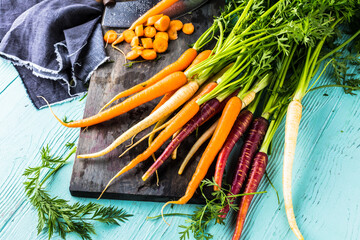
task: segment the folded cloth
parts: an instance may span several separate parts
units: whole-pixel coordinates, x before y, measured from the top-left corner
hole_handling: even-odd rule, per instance
[[[43,96],[51,103],[57,103],[85,93],[87,89],[88,80],[95,69],[107,60],[102,38],[102,30],[99,21],[103,9],[103,5],[93,0],[40,0],[20,0],[4,1],[0,0],[1,21],[5,21],[4,26],[13,19],[6,20],[3,16],[9,14],[13,17],[12,11],[16,11],[17,5],[21,9],[24,4],[31,7],[16,18],[0,42],[0,56],[12,61],[20,75],[32,101],[37,108],[44,106],[45,102],[36,96]],[[3,12],[7,4],[10,8]]]

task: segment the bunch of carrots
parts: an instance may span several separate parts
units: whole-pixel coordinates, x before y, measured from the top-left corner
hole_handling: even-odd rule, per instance
[[[360,29],[348,40],[336,48],[329,50],[324,48],[325,43],[333,34],[340,23],[349,22],[357,12],[358,4],[352,1],[335,4],[330,1],[284,1],[235,0],[228,3],[222,11],[221,15],[214,19],[213,25],[201,35],[199,39],[175,61],[146,81],[122,92],[115,96],[103,107],[99,113],[91,117],[67,123],[63,122],[54,114],[60,123],[67,127],[86,127],[109,120],[158,97],[163,97],[151,114],[127,130],[106,148],[98,152],[78,155],[78,158],[94,158],[107,154],[118,146],[150,126],[155,125],[154,129],[149,135],[149,147],[130,162],[114,176],[103,190],[101,196],[115,179],[151,157],[169,138],[174,137],[165,149],[142,177],[145,182],[176,150],[185,139],[200,126],[212,119],[214,122],[197,141],[186,157],[179,171],[180,175],[191,158],[201,145],[210,139],[206,149],[202,154],[192,178],[183,197],[176,201],[167,202],[162,209],[169,204],[186,204],[192,197],[207,173],[212,163],[216,160],[216,166],[214,178],[216,185],[213,191],[218,191],[221,187],[225,167],[231,151],[239,139],[244,137],[244,142],[238,160],[229,195],[232,199],[218,214],[225,218],[238,194],[256,192],[266,168],[270,146],[276,131],[286,114],[283,178],[283,189],[285,208],[290,227],[298,239],[304,239],[296,223],[291,196],[291,175],[302,108],[301,101],[311,88],[310,84],[325,60],[349,43],[360,34]],[[239,240],[249,207],[254,195],[245,195],[240,200],[236,227],[233,238]],[[133,24],[130,30],[138,28],[152,17],[157,15],[167,6],[175,1],[163,0]],[[211,41],[215,46],[210,50],[203,50]],[[128,97],[116,105],[110,106],[115,100]],[[354,90],[359,86],[345,86]],[[254,112],[262,112],[257,117]]]
[[[169,16],[161,14],[158,14],[147,18],[146,22],[134,25],[131,28],[124,31],[119,35],[113,30],[107,31],[104,35],[104,41],[112,45],[112,47],[120,51],[122,51],[115,46],[124,41],[130,44],[132,50],[126,54],[126,59],[131,60],[135,60],[141,56],[144,60],[152,60],[156,59],[158,53],[164,53],[168,48],[168,40],[176,40],[178,37],[178,31],[182,31],[184,33],[189,35],[194,32],[194,25],[191,23],[187,23],[183,24],[180,20],[170,20]],[[141,19],[138,19],[139,23]]]

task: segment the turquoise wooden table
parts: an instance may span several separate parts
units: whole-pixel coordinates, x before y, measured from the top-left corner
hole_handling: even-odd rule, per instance
[[[360,97],[347,95],[340,88],[329,88],[311,92],[304,98],[304,112],[299,136],[293,175],[293,194],[294,208],[298,223],[306,239],[331,240],[345,239],[350,240],[360,239],[360,189],[357,182],[360,170]],[[7,61],[0,59],[0,211],[0,239],[22,240],[29,239],[47,239],[45,232],[37,236],[37,213],[25,196],[23,184],[25,177],[21,176],[26,167],[40,165],[40,149],[48,144],[54,154],[59,155],[65,151],[65,142],[77,142],[79,129],[68,129],[60,125],[50,114],[49,109],[36,110],[30,101],[19,76],[13,66]],[[282,198],[281,185],[282,170],[283,124],[276,135],[267,171],[275,186],[279,191],[281,203],[278,205],[275,192],[267,181],[263,180],[259,188],[260,191],[267,190],[266,194],[255,196],[246,222],[243,239],[261,240],[265,239],[269,240],[296,239],[287,224]],[[100,200],[99,203],[106,205],[113,205],[123,208],[134,216],[119,227],[96,224],[96,239],[178,239],[179,224],[184,224],[185,217],[173,217],[168,219],[170,227],[160,220],[146,220],[147,216],[159,215],[163,203],[110,200]],[[50,181],[48,187],[51,194],[71,201],[84,203],[97,200],[72,197],[69,191],[69,185],[72,168],[73,160],[57,173]],[[54,110],[61,116],[65,115],[72,119],[82,118],[85,102],[75,99],[69,102],[54,106]],[[209,229],[216,239],[230,239],[235,225],[235,214],[230,214],[225,226],[215,225]],[[191,213],[195,209],[196,205],[168,207],[167,212]],[[331,81],[331,70],[321,77],[319,84]],[[69,235],[69,239],[80,239],[74,235]],[[53,239],[60,239],[59,235]]]

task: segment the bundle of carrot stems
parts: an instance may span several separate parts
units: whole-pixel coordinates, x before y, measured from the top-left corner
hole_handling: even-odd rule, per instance
[[[294,159],[296,143],[302,111],[301,101],[310,89],[310,83],[315,82],[314,76],[319,72],[323,73],[327,65],[322,63],[331,61],[335,54],[359,35],[360,31],[356,29],[348,40],[335,47],[325,43],[334,41],[338,27],[348,25],[358,13],[359,5],[356,1],[285,1],[235,0],[227,2],[220,15],[214,19],[213,25],[201,35],[201,37],[174,62],[166,67],[150,79],[118,94],[109,103],[121,98],[128,97],[118,104],[108,104],[97,114],[88,118],[66,123],[55,116],[65,127],[87,127],[111,119],[158,97],[163,97],[151,114],[130,128],[115,140],[111,145],[99,152],[80,155],[77,158],[94,158],[107,154],[118,146],[150,126],[156,125],[149,135],[149,147],[130,162],[111,179],[103,191],[101,196],[114,180],[140,163],[150,158],[169,138],[174,137],[165,149],[142,177],[145,182],[177,149],[182,141],[198,128],[212,118],[218,118],[198,140],[190,151],[179,171],[181,174],[189,160],[203,143],[210,140],[199,161],[191,180],[183,197],[176,201],[167,202],[164,207],[169,204],[186,204],[192,197],[207,173],[212,163],[216,160],[216,167],[214,177],[216,184],[213,191],[218,191],[221,187],[225,167],[231,151],[240,137],[244,139],[231,187],[230,196],[256,192],[266,168],[271,143],[278,127],[286,114],[284,155],[283,162],[283,194],[286,213],[290,227],[298,239],[304,239],[296,223],[292,204],[291,191],[292,166]],[[237,221],[233,239],[240,239],[247,212],[254,195],[245,195],[240,200]],[[359,83],[353,83],[344,87],[349,91],[358,89]],[[226,206],[218,214],[225,218],[230,206]],[[212,50],[202,50],[213,45]],[[236,200],[232,197],[229,205]],[[262,113],[255,116],[255,111]]]

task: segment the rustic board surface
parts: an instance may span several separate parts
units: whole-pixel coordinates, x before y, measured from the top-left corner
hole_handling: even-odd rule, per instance
[[[169,51],[160,55],[160,59],[155,62],[136,63],[130,68],[124,66],[124,58],[121,54],[110,47],[106,48],[113,63],[107,63],[98,69],[91,78],[84,115],[86,117],[96,114],[104,104],[119,92],[143,81],[154,75],[170,63],[174,62],[212,23],[212,16],[216,15],[223,1],[211,1],[207,4],[180,19],[185,23],[192,22],[196,28],[193,35],[187,35],[178,31],[179,39],[169,42]],[[103,198],[156,201],[166,201],[179,198],[185,193],[186,187],[195,169],[196,164],[191,164],[181,177],[177,174],[181,161],[195,140],[194,136],[179,147],[178,160],[168,159],[158,171],[160,181],[157,186],[155,174],[147,181],[143,182],[141,177],[154,161],[150,158],[135,168],[121,176],[110,186]],[[112,177],[125,165],[146,149],[147,141],[143,142],[119,159],[119,156],[130,142],[129,140],[110,153],[95,159],[76,159],[74,164],[70,187],[71,193],[75,196],[97,197]],[[98,125],[90,127],[80,133],[77,154],[82,154],[96,152],[105,148],[126,130],[150,114],[159,99],[156,99],[114,119]],[[130,50],[129,44],[124,43],[118,45],[126,53]],[[137,135],[135,140],[139,140],[149,129]],[[198,202],[195,197],[192,202]]]

